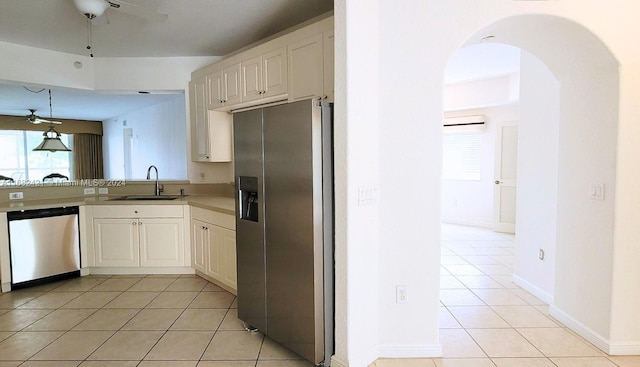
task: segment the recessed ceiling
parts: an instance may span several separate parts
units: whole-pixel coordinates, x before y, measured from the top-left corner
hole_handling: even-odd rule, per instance
[[[127,0],[125,1],[169,16],[165,22],[151,21],[110,8],[105,11],[110,23],[92,26],[93,52],[96,57],[158,57],[181,56],[222,56],[312,18],[333,10],[333,0]],[[78,11],[72,0],[1,0],[0,5],[0,41],[87,56],[88,30],[86,17]]]
[[[110,8],[105,11],[110,23],[91,26],[93,50],[94,57],[135,57],[222,56],[333,10],[333,0],[126,0],[126,2],[168,15],[166,22],[157,22],[134,16]],[[0,42],[22,45],[67,53],[87,56],[88,30],[86,17],[78,11],[72,0],[0,0]],[[184,92],[143,95],[134,92],[126,94],[69,89],[52,87],[53,117],[58,118],[93,120],[106,120],[120,115],[174,98],[184,98]],[[37,109],[37,115],[44,117],[49,115],[48,95],[44,93],[30,93],[22,85],[38,91],[42,86],[0,82],[0,115],[27,115],[30,108]]]

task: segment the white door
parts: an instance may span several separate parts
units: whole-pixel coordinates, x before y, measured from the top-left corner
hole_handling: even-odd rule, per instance
[[[148,218],[142,219],[138,222],[140,245],[140,265],[144,267],[184,266],[183,218]]]
[[[513,123],[502,123],[497,128],[495,168],[494,195],[494,217],[493,230],[498,232],[515,233],[516,213],[517,160],[518,140],[518,127]]]
[[[124,169],[125,179],[132,180],[132,157],[133,139],[133,135],[132,128],[124,128],[123,131],[123,137],[124,159]]]
[[[138,225],[138,220],[134,218],[122,219],[108,219],[96,218],[94,221],[94,227],[95,261],[96,267],[106,267],[110,266],[125,267],[139,267],[139,248]]]
[[[242,76],[242,101],[245,102],[262,98],[262,58],[260,56],[245,60],[241,64]]]
[[[267,53],[263,56],[263,97],[267,97],[279,95],[287,93],[287,69],[288,71],[286,48],[283,48]]]

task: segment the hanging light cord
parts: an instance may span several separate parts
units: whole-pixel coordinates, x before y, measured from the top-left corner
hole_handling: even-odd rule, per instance
[[[90,18],[88,16],[87,20],[88,34],[88,44],[86,47],[87,50],[89,50],[90,57],[94,57],[92,49],[92,30]]]
[[[52,104],[51,100],[52,102],[51,93],[51,89],[48,90],[49,98],[50,115],[50,121],[53,120],[52,113]],[[53,125],[53,123],[50,124]]]

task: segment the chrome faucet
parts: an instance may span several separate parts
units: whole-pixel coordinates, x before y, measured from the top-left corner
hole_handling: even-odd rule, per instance
[[[162,185],[159,185],[158,176],[158,170],[156,166],[155,165],[151,165],[148,169],[146,179],[149,180],[150,180],[150,175],[152,167],[154,169],[155,169],[156,178],[155,181],[155,195],[158,196],[160,195],[163,190],[163,189]]]

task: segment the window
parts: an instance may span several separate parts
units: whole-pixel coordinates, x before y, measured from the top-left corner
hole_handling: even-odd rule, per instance
[[[444,133],[443,152],[443,178],[446,180],[457,180],[480,181],[480,169],[481,161],[480,157],[481,147],[481,131],[474,130],[472,131],[453,131]]]
[[[0,155],[0,174],[12,178],[17,182],[22,181],[41,181],[43,177],[51,173],[56,172],[71,178],[72,170],[72,157],[71,152],[35,152],[31,150],[43,141],[42,132],[38,131],[0,130],[0,145],[3,149]],[[62,134],[61,139],[66,146],[71,147],[71,135]]]

